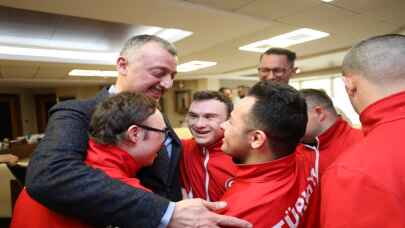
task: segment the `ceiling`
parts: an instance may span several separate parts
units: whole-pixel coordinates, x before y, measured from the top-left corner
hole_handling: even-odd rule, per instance
[[[265,39],[301,28],[310,28],[330,33],[329,37],[289,47],[298,54],[297,66],[303,71],[297,77],[330,70],[338,70],[343,56],[351,45],[361,40],[375,35],[387,33],[404,33],[405,23],[405,0],[336,0],[330,3],[325,3],[318,0],[122,0],[118,1],[108,0],[42,0],[40,4],[35,0],[0,0],[0,37],[10,35],[22,40],[21,46],[32,47],[27,38],[35,38],[40,39],[58,49],[100,52],[118,52],[123,42],[134,33],[134,26],[142,25],[181,29],[190,31],[194,34],[175,43],[179,52],[180,63],[195,60],[216,61],[217,66],[187,73],[180,73],[177,79],[208,78],[238,78],[255,74],[259,53],[240,51],[238,47],[260,40]],[[62,61],[57,59],[23,58],[10,55],[0,55],[0,86],[41,87],[76,85],[97,85],[114,82],[111,78],[68,77],[68,72],[73,69],[115,70],[111,63],[92,61]],[[9,46],[11,41],[0,41],[0,46]]]

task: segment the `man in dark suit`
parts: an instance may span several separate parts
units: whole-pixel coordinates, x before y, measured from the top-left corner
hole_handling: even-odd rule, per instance
[[[223,202],[212,203],[197,199],[174,202],[181,199],[178,169],[178,161],[181,155],[181,148],[178,138],[172,130],[153,166],[142,171],[140,177],[142,184],[151,189],[160,196],[137,189],[110,178],[100,171],[92,169],[85,165],[83,161],[86,155],[88,137],[87,132],[91,115],[96,105],[109,95],[125,91],[134,91],[141,92],[155,99],[159,99],[167,89],[171,88],[176,73],[177,55],[174,46],[168,42],[155,36],[142,35],[134,37],[127,41],[117,60],[117,70],[119,74],[115,85],[101,91],[95,98],[84,101],[69,101],[58,104],[50,110],[50,117],[45,136],[37,148],[30,162],[26,178],[27,190],[31,197],[53,210],[82,219],[85,222],[97,225],[106,225],[111,224],[123,227],[192,227],[198,224],[207,227],[216,227],[220,225],[225,225],[241,227],[249,227],[250,224],[235,218],[214,214],[212,210],[224,208]]]

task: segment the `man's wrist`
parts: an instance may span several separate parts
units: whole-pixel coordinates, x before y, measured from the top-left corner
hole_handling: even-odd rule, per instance
[[[174,202],[170,202],[162,218],[158,227],[159,228],[166,228],[168,225],[173,215],[175,207],[175,203]]]

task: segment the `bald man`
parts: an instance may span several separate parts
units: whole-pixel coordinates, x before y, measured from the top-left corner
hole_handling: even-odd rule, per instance
[[[325,172],[321,181],[322,198],[321,207],[321,227],[333,228],[348,227],[383,227],[388,228],[405,227],[405,174],[404,170],[405,152],[405,141],[403,135],[405,131],[405,35],[382,35],[363,41],[353,47],[345,57],[343,63],[343,73],[346,90],[355,109],[359,113],[365,138],[360,142],[340,156]]]
[[[346,150],[363,138],[361,130],[354,128],[338,114],[330,97],[326,93],[325,91],[317,89],[301,89],[300,94],[306,99],[307,107],[308,121],[305,134],[302,140],[303,143],[308,144],[317,144],[319,148],[320,154],[319,171],[321,176],[323,174],[325,169],[336,160],[336,158]],[[301,144],[300,147],[305,146]]]

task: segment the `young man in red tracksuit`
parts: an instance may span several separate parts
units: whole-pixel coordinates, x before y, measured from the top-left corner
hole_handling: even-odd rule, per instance
[[[405,152],[405,142],[404,138],[405,126],[405,36],[393,34],[374,37],[355,45],[344,58],[342,67],[345,86],[351,102],[355,109],[360,115],[364,136],[363,140],[340,156],[325,172],[322,178],[321,226],[325,228],[333,228],[354,227],[358,228],[375,227],[396,228],[405,227],[405,174],[404,170]]]
[[[353,127],[337,113],[332,101],[325,91],[317,89],[303,89],[299,91],[305,99],[307,104],[308,121],[305,134],[302,140],[303,143],[311,145],[317,145],[320,153],[320,158],[319,171],[321,176],[327,167],[335,161],[337,157],[341,155],[346,150],[358,142],[363,138],[363,134],[360,130]],[[306,146],[302,145],[298,146],[302,148]]]
[[[227,120],[233,108],[232,101],[221,93],[216,91],[200,91],[195,93],[186,118],[188,126],[194,138],[182,140],[183,150],[183,157],[180,163],[180,171],[182,182],[188,197],[193,198],[201,198],[210,201],[218,201],[231,184],[236,171],[236,167],[232,160],[232,158],[221,150],[223,135],[223,131],[220,126],[223,122]]]
[[[144,166],[148,166],[152,164],[165,138],[165,124],[162,115],[158,109],[155,101],[141,94],[124,92],[106,99],[101,105],[99,105],[93,114],[89,129],[90,138],[86,161],[89,166],[100,170],[106,174],[131,186],[146,191],[151,191],[142,186],[137,178],[133,177],[139,169]],[[30,197],[24,188],[18,199],[14,211],[11,228],[24,228],[28,227],[35,228],[70,228],[72,227],[79,228],[92,227],[76,219],[55,212],[50,210]],[[97,191],[89,186],[79,188],[78,191]]]
[[[224,131],[224,141],[222,147],[223,151],[231,155],[238,164],[239,169],[232,185],[221,200],[226,201],[229,205],[222,213],[244,219],[252,223],[254,228],[285,227],[317,227],[319,214],[318,198],[319,194],[318,168],[319,154],[315,148],[306,151],[295,149],[304,134],[307,121],[306,101],[300,95],[298,91],[287,85],[279,84],[269,81],[263,81],[254,85],[247,96],[236,105],[229,120],[222,124]]]

